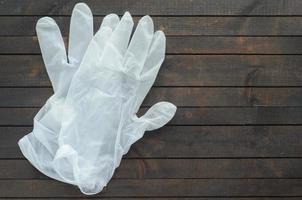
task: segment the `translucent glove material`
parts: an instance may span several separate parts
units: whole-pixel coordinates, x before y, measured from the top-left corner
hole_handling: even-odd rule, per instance
[[[71,182],[75,182],[84,194],[94,194],[100,192],[111,178],[116,167],[118,167],[123,154],[127,153],[133,143],[143,136],[145,131],[159,128],[165,124],[174,116],[176,108],[173,104],[165,102],[158,103],[151,107],[147,113],[139,118],[135,115],[139,107],[154,82],[159,69],[164,59],[165,51],[165,35],[159,31],[154,33],[152,19],[148,16],[142,17],[128,47],[128,45],[133,26],[133,22],[130,14],[126,13],[112,34],[104,50],[99,47],[100,41],[97,33],[89,47],[78,70],[75,75],[66,98],[61,129],[59,136],[59,149],[54,160],[56,171],[60,173],[61,177]]]
[[[53,160],[58,148],[58,135],[60,130],[62,113],[65,100],[71,81],[81,62],[89,44],[93,36],[93,19],[91,11],[86,4],[80,3],[75,6],[71,16],[69,40],[68,53],[67,57],[63,39],[57,25],[53,19],[48,17],[41,18],[37,23],[36,30],[43,58],[48,74],[54,90],[54,95],[48,99],[46,103],[37,114],[34,119],[34,127],[32,132],[21,139],[18,144],[25,157],[39,170],[46,175],[55,179],[67,182],[59,176],[53,167]],[[115,28],[119,20],[118,16],[112,14],[105,17],[101,26],[100,30],[111,28]],[[100,48],[109,37],[103,34],[103,44],[100,43]]]
[[[37,29],[41,49],[47,70],[53,85],[55,93],[37,115],[35,119],[33,132],[21,139],[19,143],[21,149],[26,158],[37,168],[46,175],[61,181],[77,185],[84,194],[95,194],[101,191],[111,178],[115,169],[119,165],[123,155],[127,153],[131,145],[143,136],[144,132],[160,128],[171,120],[177,110],[173,104],[166,102],[161,102],[154,105],[141,117],[137,117],[136,113],[154,82],[165,55],[165,35],[160,31],[154,32],[152,19],[147,15],[140,20],[131,40],[130,38],[133,27],[133,20],[129,13],[125,13],[120,22],[116,15],[110,15],[105,18],[99,31],[91,40],[92,34],[84,24],[92,19],[85,6],[86,11],[81,11],[81,24],[78,28],[88,35],[77,37],[77,50],[83,50],[77,59],[73,56],[67,61],[64,48],[65,57],[59,55],[59,50],[52,51],[47,48],[43,49],[43,45],[64,46],[60,35],[60,40],[54,40],[48,35],[53,31],[45,26],[46,41],[40,40],[38,28]],[[80,45],[89,35],[91,41],[86,51],[87,45]],[[74,69],[61,75],[63,68],[72,65]],[[75,14],[73,14],[71,24],[75,21]],[[48,51],[56,53],[50,54],[44,52]],[[62,67],[59,63],[65,63]]]

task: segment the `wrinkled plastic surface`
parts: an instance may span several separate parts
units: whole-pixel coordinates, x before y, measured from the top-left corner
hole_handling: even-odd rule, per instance
[[[90,42],[93,36],[93,20],[91,11],[86,4],[80,3],[75,6],[75,7],[72,13],[69,36],[68,57],[66,52],[64,42],[59,28],[56,23],[52,18],[48,17],[41,18],[37,23],[36,30],[40,47],[47,72],[53,87],[54,93],[36,115],[34,119],[34,126],[33,131],[21,139],[18,143],[23,154],[33,165],[43,173],[48,176],[61,181],[65,181],[54,171],[52,163],[58,147],[58,137],[61,125],[61,117],[66,95],[72,79],[80,64]]]
[[[143,136],[144,132],[162,127],[174,116],[176,108],[173,104],[166,102],[161,102],[154,105],[141,117],[137,117],[136,113],[154,82],[165,55],[165,36],[160,30],[154,33],[152,19],[148,16],[143,17],[139,22],[130,42],[130,38],[133,27],[133,20],[129,13],[125,13],[120,22],[116,15],[111,14],[104,19],[103,24],[88,46],[89,41],[92,37],[92,16],[88,7],[83,4],[75,6],[71,22],[68,61],[64,45],[56,25],[48,25],[54,23],[48,17],[46,25],[39,21],[37,27],[37,31],[44,61],[54,89],[55,93],[47,102],[34,119],[34,128],[33,132],[24,137],[19,141],[19,145],[26,158],[37,168],[46,175],[58,180],[77,185],[84,194],[95,194],[101,191],[111,178],[114,172],[115,168],[119,166],[122,156],[127,153],[131,145]],[[77,22],[81,22],[81,26],[71,27]],[[45,36],[45,40],[41,39],[44,32]],[[52,52],[49,45],[54,45]],[[78,7],[82,8],[78,13]],[[80,15],[76,19],[76,13]],[[68,68],[65,73],[64,67]],[[83,27],[83,23],[88,25]]]

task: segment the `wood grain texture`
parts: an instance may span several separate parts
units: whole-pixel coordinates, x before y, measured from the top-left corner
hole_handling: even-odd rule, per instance
[[[302,153],[302,134],[301,136],[302,126],[168,126],[154,131],[145,133],[144,137],[132,146],[125,158],[216,158],[252,158],[256,157],[261,158],[271,157],[276,158],[301,157]],[[17,144],[18,140],[25,135],[32,131],[32,127],[0,127],[0,145],[1,149],[0,154],[0,159],[15,159],[24,158],[21,153]]]
[[[301,196],[302,179],[218,179],[149,179],[137,180],[121,179],[119,180],[111,180],[103,192],[94,196],[105,197],[175,197],[179,196],[184,197],[229,197],[234,196],[238,197],[263,196]],[[74,197],[84,197],[76,187],[53,180],[17,180],[13,181],[5,180],[0,180],[0,197]]]
[[[300,197],[292,197],[286,196],[288,197],[241,197],[216,197],[196,197],[192,198],[182,197],[174,197],[176,198],[171,197],[161,198],[155,197],[135,198],[135,200],[300,200]],[[75,198],[44,198],[42,199],[51,200],[72,200]],[[102,197],[102,199],[109,200],[124,200],[127,198],[122,198]],[[98,197],[91,197],[88,199],[101,199]],[[19,200],[24,199],[22,198],[12,198],[10,199]],[[36,200],[36,198],[25,198],[28,200]],[[86,199],[88,198],[76,198],[82,200]]]
[[[151,106],[160,101],[168,101],[173,103],[178,106],[185,107],[200,107],[207,106],[223,107],[262,106],[302,106],[302,88],[255,88],[251,87],[237,88],[205,88],[177,87],[172,88],[170,87],[156,87],[151,89],[143,103],[142,106]],[[46,100],[53,94],[53,90],[50,88],[0,88],[0,107],[40,107],[45,104]]]
[[[129,152],[124,158],[113,179],[102,193],[88,198],[112,200],[132,199],[141,200],[251,200],[297,200],[302,198],[302,104],[302,69],[302,1],[296,0],[154,0],[141,1],[132,0],[86,0],[95,15],[94,22],[96,30],[99,26],[103,16],[112,12],[121,15],[127,10],[135,16],[135,23],[143,15],[150,14],[154,20],[155,28],[163,30],[167,36],[167,55],[154,86],[144,102],[140,114],[157,101],[168,100],[179,106],[175,118],[164,128],[147,133],[144,137],[132,146]],[[85,199],[76,187],[49,179],[31,166],[22,155],[17,145],[18,140],[32,130],[32,121],[35,114],[53,92],[41,57],[35,30],[35,23],[42,15],[54,17],[61,29],[67,44],[70,15],[77,0],[0,0],[0,180],[0,199]]]
[[[135,200],[300,200],[300,197],[292,197],[286,196],[288,197],[216,197],[196,197],[192,198],[182,197],[174,197],[176,198],[171,197],[161,198],[155,197],[135,198]],[[44,198],[42,199],[51,200],[72,200],[75,198]],[[124,200],[127,198],[122,198],[102,197],[102,199],[109,200]],[[98,197],[89,197],[89,199],[101,199]],[[22,198],[12,198],[10,199],[19,200],[24,199]],[[36,198],[25,198],[28,200],[36,200]],[[87,199],[88,198],[82,197],[84,198],[76,198],[82,200]]]
[[[279,54],[302,54],[302,37],[292,36],[294,37],[226,37],[196,36],[181,37],[181,36],[167,37],[167,46],[166,53],[171,54]],[[40,54],[37,37],[0,37],[0,54]]]
[[[167,125],[255,125],[260,124],[264,125],[269,124],[275,125],[279,124],[288,125],[298,125],[302,124],[302,107],[233,107],[215,107],[211,108],[178,108],[176,114],[172,120]],[[0,126],[7,126],[14,125],[12,126],[32,125],[32,121],[34,116],[38,112],[39,108],[0,108]],[[139,113],[140,115],[146,112],[147,108],[142,108]]]
[[[238,178],[242,179],[251,178],[302,178],[302,174],[300,167],[302,164],[302,159],[123,159],[120,166],[117,169],[113,177],[115,179],[160,179],[190,178],[194,179],[207,178]],[[43,175],[38,171],[26,160],[0,160],[0,179],[51,179],[48,177]]]
[[[168,36],[174,35],[175,36],[206,35],[217,36],[292,36],[296,35],[298,36],[302,34],[301,25],[302,27],[302,17],[182,17],[152,17],[155,25],[155,30],[162,30]],[[35,26],[37,21],[40,17],[30,16],[11,16],[9,17],[0,17],[0,36],[36,36]],[[53,17],[59,26],[62,34],[68,36],[70,17]],[[103,19],[103,17],[94,17],[94,29],[97,30]],[[134,19],[135,23],[141,18],[135,17]]]
[[[154,85],[157,86],[243,86],[282,86],[302,86],[302,69],[301,71],[302,56],[298,55],[284,55],[280,56],[276,55],[273,56],[267,55],[181,55],[168,55],[164,61]],[[0,55],[0,87],[42,87],[51,86],[42,59],[41,55]]]
[[[293,0],[289,1],[283,0],[263,0],[265,1],[249,0],[244,1],[236,0],[193,0],[189,1],[183,0],[168,0],[170,1],[162,0],[143,1],[131,0],[112,0],[108,1],[88,0],[84,0],[81,2],[86,2],[92,9],[94,15],[104,15],[110,13],[122,14],[127,10],[134,15],[175,15],[173,16],[182,15],[199,15],[259,15],[263,16],[272,15],[278,16],[279,15],[302,15],[302,3],[298,0]],[[45,0],[1,0],[1,4],[0,15],[70,15],[73,7],[78,1],[74,0],[55,0],[51,1]]]

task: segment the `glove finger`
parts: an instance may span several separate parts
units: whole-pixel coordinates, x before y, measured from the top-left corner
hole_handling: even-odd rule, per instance
[[[111,68],[117,71],[121,71],[123,68],[122,69],[123,62],[123,58],[128,45],[132,30],[133,26],[133,21],[131,16],[129,12],[126,12],[122,18],[113,32],[111,36],[107,46],[106,47],[104,53],[100,62],[101,63],[109,68]]]
[[[84,63],[86,64],[82,66],[84,67],[80,67],[79,71],[83,70],[87,72],[90,71],[94,73],[95,73],[95,71],[99,65],[99,61],[103,54],[104,49],[106,44],[110,38],[112,32],[111,28],[107,27],[105,27],[101,29],[96,33],[88,47],[85,55],[82,61],[82,63]],[[93,69],[91,70],[87,70],[87,67]]]
[[[75,6],[72,13],[70,25],[69,43],[68,52],[69,63],[80,63],[93,36],[93,17],[91,11],[88,6],[84,3],[79,3],[75,5]]]
[[[91,45],[94,50],[96,54],[99,58],[101,57],[104,50],[105,46],[109,40],[111,36],[113,31],[117,26],[119,21],[119,17],[115,14],[110,14],[106,16],[105,16],[99,30],[96,34]]]
[[[126,53],[125,58],[125,66],[127,71],[130,71],[130,73],[136,75],[134,76],[139,76],[139,73],[140,74],[148,54],[149,49],[151,42],[153,38],[154,31],[154,27],[152,19],[148,16],[144,16],[139,22]]]
[[[145,130],[148,131],[154,130],[159,128],[163,126],[169,122],[172,119],[176,112],[177,107],[173,104],[168,102],[158,102],[149,109],[142,117],[138,118],[139,121],[143,121],[142,122],[146,128]]]
[[[85,55],[82,62],[87,64],[84,66],[98,66],[99,59],[100,59],[102,55],[106,45],[110,38],[112,33],[112,29],[115,29],[118,23],[119,19],[117,15],[113,14],[109,14],[104,18],[99,30],[97,32],[91,41],[88,47]]]
[[[154,82],[165,56],[165,36],[162,31],[157,31],[154,35],[151,46],[149,50],[147,58],[140,75],[140,79],[143,81],[141,85],[141,86],[137,92],[139,95],[137,96],[133,111],[134,113],[137,112],[140,106]],[[149,81],[144,81],[147,80]]]
[[[37,22],[36,29],[38,39],[43,58],[48,74],[53,86],[54,90],[56,90],[58,82],[58,78],[61,71],[61,67],[67,63],[67,59],[66,52],[63,39],[59,28],[56,23],[52,18],[48,17],[43,17]]]
[[[121,56],[123,56],[127,48],[130,38],[133,26],[133,21],[131,16],[129,12],[126,12],[119,23],[114,31],[110,40],[111,44],[117,49]]]
[[[141,73],[141,79],[144,80],[152,80],[154,81],[157,75],[161,65],[163,62],[165,57],[166,41],[165,34],[161,31],[157,31],[154,35],[152,43],[145,63]]]
[[[110,38],[112,34],[112,29],[109,27],[104,27],[98,31],[94,37],[89,47],[89,52],[91,52],[91,55],[89,55],[90,56],[92,55],[96,57],[93,58],[99,58],[97,59],[98,61],[101,57],[105,48],[106,44]]]
[[[115,29],[119,22],[120,21],[118,16],[115,14],[108,14],[110,15],[106,15],[103,20],[101,25],[100,28],[101,29],[105,27],[109,27],[113,30],[115,30]]]

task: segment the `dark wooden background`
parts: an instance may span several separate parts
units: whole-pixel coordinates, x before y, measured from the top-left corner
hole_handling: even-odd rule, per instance
[[[168,126],[149,134],[133,146],[105,190],[92,198],[121,199],[178,200],[182,199],[223,200],[288,199],[293,200],[302,199],[302,36],[302,1],[298,0],[123,0],[92,0],[87,2],[95,15],[95,23],[98,28],[103,16],[112,12],[122,15],[128,9],[136,19],[146,14],[152,15],[157,29],[161,29],[167,34],[167,56],[154,87],[143,104],[145,108],[160,100],[169,100],[178,106],[177,114]],[[41,106],[53,92],[46,74],[35,34],[35,24],[40,17],[47,15],[54,17],[60,26],[63,34],[67,36],[71,11],[77,1],[59,0],[0,0],[0,198],[41,198],[60,199],[77,197],[84,198],[77,188],[49,179],[34,169],[22,156],[17,145],[18,139],[32,130],[32,119]]]

